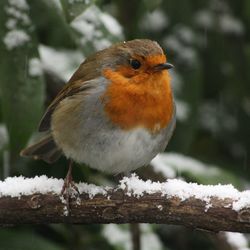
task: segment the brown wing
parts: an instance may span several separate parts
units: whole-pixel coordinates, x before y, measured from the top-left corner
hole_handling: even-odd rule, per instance
[[[47,109],[40,122],[39,127],[40,132],[49,130],[51,123],[51,116],[53,112],[59,103],[64,99],[71,96],[76,94],[81,91],[81,92],[93,87],[91,83],[91,79],[96,79],[96,77],[101,75],[101,61],[103,61],[103,58],[109,49],[105,49],[107,50],[100,51],[93,55],[89,57],[84,61],[73,75],[69,81],[58,94],[56,97]]]
[[[74,95],[80,92],[85,91],[91,88],[92,87],[90,83],[89,85],[87,80],[86,84],[83,80],[77,80],[79,81],[71,82],[67,83],[58,94],[54,100],[52,102],[47,109],[40,122],[38,131],[39,130],[41,132],[46,131],[50,129],[51,121],[51,116],[57,106],[62,100],[66,98]]]
[[[51,117],[54,111],[57,106],[62,100],[66,98],[74,95],[78,93],[89,89],[93,87],[90,82],[91,79],[95,79],[97,75],[100,75],[99,58],[98,53],[94,54],[96,55],[91,56],[84,61],[79,67],[70,79],[68,83],[65,85],[52,102],[47,109],[40,122],[38,130],[41,132],[46,131],[50,129],[51,121]]]

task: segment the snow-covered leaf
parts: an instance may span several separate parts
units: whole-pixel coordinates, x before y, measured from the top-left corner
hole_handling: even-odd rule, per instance
[[[71,21],[76,17],[82,13],[85,9],[96,2],[96,0],[60,0],[62,6],[68,21],[70,22]]]
[[[177,153],[161,153],[156,156],[151,162],[155,172],[161,173],[165,178],[175,178],[179,176],[194,181],[204,184],[209,184],[224,183],[222,184],[232,183],[237,186],[241,186],[240,183],[242,184],[239,178],[238,178],[231,173],[218,166],[204,163],[196,159]]]
[[[0,54],[3,59],[0,68],[1,99],[2,105],[3,120],[6,124],[9,135],[10,148],[14,156],[24,146],[37,125],[41,115],[44,93],[44,87],[41,69],[39,65],[40,60],[38,54],[36,41],[34,37],[34,28],[30,20],[29,11],[29,6],[25,0],[19,1],[18,0],[0,1],[0,37],[2,38],[0,42]]]
[[[78,43],[82,50],[88,54],[97,50],[100,50],[109,47],[113,43],[119,41],[123,38],[122,29],[120,25],[116,19],[107,13],[102,11],[95,5],[92,5],[71,21],[70,25],[72,29],[76,34],[76,39]]]

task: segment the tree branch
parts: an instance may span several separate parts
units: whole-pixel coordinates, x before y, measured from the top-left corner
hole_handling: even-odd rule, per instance
[[[31,187],[31,194],[22,195],[19,197],[13,197],[3,194],[3,186],[0,185],[0,212],[0,225],[5,226],[23,224],[69,223],[79,224],[98,223],[149,223],[170,224],[183,225],[195,229],[197,228],[216,232],[221,231],[225,231],[250,232],[250,209],[248,205],[237,210],[235,209],[235,205],[240,198],[235,199],[235,194],[226,198],[216,197],[212,192],[209,201],[206,199],[197,198],[195,193],[189,197],[184,199],[180,197],[181,186],[179,191],[177,190],[176,195],[170,195],[165,193],[161,190],[157,190],[158,186],[152,189],[151,185],[162,185],[168,183],[152,183],[144,182],[138,179],[142,183],[146,184],[151,188],[143,191],[140,186],[140,192],[130,185],[128,177],[126,181],[122,182],[116,189],[106,188],[104,193],[104,189],[93,185],[81,184],[77,184],[81,194],[78,198],[72,197],[70,201],[70,212],[67,216],[65,202],[59,194],[60,188],[52,187],[53,192],[38,193],[34,192],[40,188]],[[246,192],[238,192],[242,194],[246,200]],[[21,189],[26,180],[19,184]],[[46,187],[50,184],[43,182]],[[204,186],[200,187],[205,189],[209,186]],[[61,184],[63,180],[57,180]],[[184,182],[187,185],[193,185]],[[174,180],[180,182],[182,181]]]

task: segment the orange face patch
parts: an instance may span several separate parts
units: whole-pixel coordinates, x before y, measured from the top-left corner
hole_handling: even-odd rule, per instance
[[[137,76],[137,77],[141,78],[141,73],[142,75],[145,73],[153,73],[153,67],[159,64],[165,63],[166,61],[166,56],[163,54],[159,54],[161,55],[153,55],[146,57],[148,58],[143,58],[139,56],[136,56],[133,58],[139,60],[142,64],[140,68],[138,70],[134,70],[130,65],[119,66],[116,71],[117,72],[119,72],[122,76],[130,78],[131,77]],[[136,82],[140,84],[140,80]],[[135,78],[134,81],[136,80]]]
[[[147,57],[146,59],[146,63],[150,66],[152,67],[158,64],[161,64],[166,62],[166,56],[163,54],[159,54],[161,55],[152,55]]]
[[[142,71],[132,75],[130,70],[125,67],[114,71],[111,69],[105,69],[102,74],[111,81],[103,97],[106,114],[113,123],[126,130],[132,129],[138,127],[142,127],[147,129],[152,133],[156,133],[161,129],[166,127],[172,118],[173,110],[173,100],[170,82],[170,78],[168,73],[166,70],[153,73],[148,73],[142,70]],[[153,65],[166,62],[164,54],[159,63],[159,57],[147,58],[147,63]]]

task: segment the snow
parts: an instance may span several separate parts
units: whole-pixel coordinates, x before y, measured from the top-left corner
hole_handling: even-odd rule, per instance
[[[162,205],[158,205],[157,207],[161,212],[163,210],[163,206]]]
[[[150,164],[153,166],[155,172],[163,174],[165,178],[172,178],[176,177],[176,173],[174,169],[163,161],[159,153],[151,162]]]
[[[238,124],[236,118],[232,113],[231,115],[231,110],[226,110],[226,107],[221,106],[220,103],[212,102],[204,102],[200,107],[199,114],[200,122],[202,127],[207,130],[212,132],[213,133],[218,133],[221,129],[226,130],[232,132],[237,130],[238,126]]]
[[[163,42],[166,47],[167,48],[174,51],[181,51],[182,49],[182,45],[178,38],[174,35],[173,34],[168,36],[164,39],[164,41]]]
[[[81,16],[79,16],[71,22],[71,26],[77,31],[83,35],[84,35],[85,38],[90,40],[91,39],[93,38],[94,34],[95,28],[94,24],[90,23],[90,21],[85,20],[85,16],[83,15]]]
[[[164,249],[160,240],[157,234],[153,232],[150,225],[148,224],[143,224],[145,223],[141,224],[140,225],[140,226],[142,234],[142,240],[141,238],[142,244],[142,249],[145,250],[150,250],[154,249],[155,250],[159,250]]]
[[[106,38],[112,36],[122,38],[122,28],[118,22],[112,16],[107,13],[103,12],[95,5],[91,5],[81,14],[74,19],[70,24],[72,28],[78,32],[80,36],[79,38],[79,42],[82,46],[86,46],[87,43],[89,43],[93,46],[95,50],[98,50],[106,48],[111,45],[111,41]]]
[[[246,190],[246,191],[241,192],[239,197],[237,201],[233,203],[233,209],[237,211],[240,211],[241,209],[250,207],[250,190]]]
[[[69,79],[72,75],[79,65],[84,59],[83,55],[78,51],[74,50],[57,50],[48,46],[40,45],[39,48],[39,53],[41,58],[42,68],[53,72],[62,78],[63,80],[68,81]]]
[[[122,34],[122,29],[118,22],[110,15],[106,13],[102,12],[100,14],[100,19],[103,23],[106,28],[110,33],[114,35],[119,36]]]
[[[200,113],[200,120],[202,127],[214,133],[218,132],[218,131],[220,127],[217,116],[213,115],[217,113],[218,107],[213,103],[204,103],[200,108],[199,115]]]
[[[244,26],[242,22],[238,19],[228,14],[223,14],[225,15],[221,15],[219,21],[220,21],[219,24],[221,30],[225,33],[229,33],[237,35],[243,35],[245,30],[244,31]]]
[[[196,40],[194,32],[188,27],[184,25],[178,25],[176,32],[176,33],[181,41],[182,41],[187,44],[193,44],[195,41]]]
[[[183,101],[176,99],[175,101],[176,107],[177,113],[176,111],[176,116],[178,120],[183,121],[187,120],[189,116],[190,110],[190,109],[187,103]]]
[[[180,90],[182,90],[183,82],[182,76],[175,70],[177,69],[174,69],[170,71],[170,75],[172,80],[172,86],[174,93],[178,95],[179,94],[183,91]]]
[[[52,2],[53,2],[55,7],[56,7],[59,12],[62,12],[63,10],[61,3],[61,1],[59,0],[52,0]]]
[[[213,27],[214,23],[214,18],[212,13],[208,10],[201,10],[197,12],[194,18],[196,24],[201,27],[205,29],[211,29]]]
[[[208,201],[213,196],[224,199],[224,198],[229,197],[234,194],[235,198],[238,192],[231,184],[227,185],[200,185],[196,183],[188,183],[184,181],[175,179],[170,179],[163,183],[157,182],[153,182],[150,180],[144,181],[140,179],[136,174],[132,174],[131,177],[124,177],[120,182],[119,188],[124,190],[128,196],[141,197],[144,193],[147,194],[161,193],[163,196],[167,196],[168,198],[175,197],[179,198],[183,201],[192,197],[202,200]]]
[[[33,77],[39,76],[42,75],[42,67],[41,62],[39,58],[31,58],[29,61],[29,75]]]
[[[109,48],[107,47],[111,46],[112,43],[107,39],[106,38],[102,38],[102,39],[97,40],[99,41],[95,40],[93,42],[94,46],[96,49],[97,50],[101,50],[105,48]]]
[[[248,243],[247,239],[244,235],[240,233],[230,232],[225,232],[224,234],[227,241],[233,249],[238,250],[250,250],[249,246],[248,248]]]
[[[136,174],[132,174],[131,177],[124,177],[120,182],[117,188],[123,190],[129,196],[140,197],[144,194],[162,193],[160,194],[167,199],[169,198],[176,197],[183,201],[184,201],[192,197],[206,202],[206,206],[205,211],[207,211],[212,205],[210,201],[213,196],[219,199],[224,199],[228,198],[233,200],[232,209],[238,211],[243,208],[250,207],[250,190],[241,192],[234,188],[231,184],[225,185],[217,184],[219,185],[200,185],[196,183],[188,183],[184,181],[176,179],[170,179],[163,183],[157,182],[153,182],[150,180],[144,181],[140,179]],[[31,195],[37,193],[45,194],[46,193],[53,193],[59,195],[64,181],[61,179],[49,178],[43,174],[43,176],[31,178],[26,178],[22,176],[18,177],[7,177],[4,181],[0,181],[0,197],[7,196],[20,198],[21,195]],[[111,187],[105,187],[97,186],[93,184],[80,183],[76,185],[81,193],[87,193],[91,199],[98,194],[107,195]]]
[[[125,191],[128,196],[133,196],[138,198],[145,194],[149,194],[160,193],[167,198],[178,197],[182,202],[192,197],[206,202],[206,211],[212,206],[211,201],[212,196],[222,200],[227,198],[233,200],[232,209],[238,211],[243,208],[250,207],[250,190],[240,192],[236,189],[231,184],[225,185],[217,184],[219,185],[203,185],[195,183],[188,183],[184,181],[175,179],[170,179],[163,183],[157,182],[153,182],[150,180],[144,181],[140,179],[133,173],[130,178],[124,177],[120,182],[119,188]]]
[[[90,0],[73,0],[69,0],[67,1],[71,4],[79,3],[83,3],[83,1],[84,1],[84,4],[89,4],[90,2]]]
[[[108,190],[112,188],[110,187],[106,187],[104,188],[100,186],[97,186],[93,184],[89,184],[83,183],[82,182],[76,185],[77,186],[80,193],[87,193],[89,196],[89,198],[92,198],[98,194],[106,195]]]
[[[129,230],[128,226],[112,224],[107,224],[109,225],[104,225],[103,229],[102,234],[108,241],[111,245],[118,247],[118,249],[125,250],[132,250],[131,234]],[[141,249],[146,250],[161,250],[164,248],[163,247],[160,240],[157,235],[153,232],[150,225],[148,224],[140,224],[141,236]]]
[[[171,78],[171,86],[172,86],[175,98],[176,110],[177,110],[176,115],[177,120],[182,121],[183,121],[187,120],[190,114],[190,108],[188,103],[183,101],[184,100],[181,100],[177,97],[182,93],[183,81],[183,80],[180,74],[177,73],[176,69],[172,70],[171,70],[170,74]]]
[[[130,232],[127,230],[122,229],[121,226],[114,224],[107,224],[109,225],[104,225],[104,227],[102,233],[103,235],[108,241],[111,245],[119,246],[119,249],[126,250],[131,250],[132,248],[132,244],[131,239]]]
[[[8,50],[11,50],[20,46],[22,46],[26,43],[30,41],[30,37],[22,26],[22,28],[17,28],[17,26],[21,24],[21,25],[26,27],[30,26],[31,22],[29,16],[25,13],[29,11],[29,7],[26,1],[24,0],[8,0],[8,5],[9,6],[5,7],[5,11],[8,17],[6,21],[5,25],[8,30],[3,38],[3,41],[5,45]]]
[[[205,164],[197,160],[178,153],[159,153],[151,162],[151,164],[156,172],[161,172],[167,178],[172,178],[176,177],[177,172],[182,172],[186,171],[191,172],[197,174],[205,175],[214,176],[219,174],[219,167],[211,165]]]
[[[29,7],[26,1],[27,0],[8,0],[10,5],[14,6],[18,9],[23,10],[29,10]]]
[[[6,196],[15,197],[19,197],[22,195],[31,195],[35,193],[39,193],[44,194],[50,192],[57,194],[59,194],[63,184],[63,180],[62,179],[60,180],[52,178],[48,178],[48,177],[44,175],[39,177],[37,176],[33,178],[26,178],[22,176],[18,177],[9,177],[5,179],[6,180],[0,182],[0,197]]]
[[[55,194],[60,195],[61,190],[64,182],[62,179],[50,178],[44,175],[40,176],[37,176],[33,178],[26,178],[22,176],[16,177],[7,177],[4,181],[0,181],[0,197],[8,196],[12,197],[16,197],[20,198],[21,195],[31,195],[37,193],[45,194],[47,193],[51,193]],[[106,194],[109,188],[99,187],[92,184],[80,183],[76,185],[80,193],[87,193],[91,199],[98,194]]]
[[[1,123],[0,124],[0,149],[1,151],[6,144],[7,146],[7,144],[9,140],[8,132],[5,124]]]
[[[210,29],[219,30],[224,33],[229,34],[239,35],[243,35],[245,31],[245,28],[242,22],[238,19],[230,14],[228,10],[224,13],[219,15],[214,11],[208,10],[201,10],[196,13],[196,14],[194,19],[196,24],[200,27],[206,29]]]
[[[14,7],[6,7],[5,10],[7,14],[11,17],[17,19],[15,20],[22,21],[20,22],[24,25],[28,25],[31,24],[31,21],[27,14],[25,13],[21,10],[17,9]]]
[[[9,29],[14,29],[16,27],[17,21],[16,19],[10,18],[9,18],[6,23],[6,28]]]
[[[190,65],[194,64],[197,60],[197,54],[196,52],[192,47],[184,46],[181,51],[179,56],[181,60],[190,64]]]
[[[182,37],[179,37],[178,32],[175,33],[177,34],[173,34],[166,37],[163,42],[166,47],[167,48],[175,53],[177,60],[178,60],[191,66],[195,65],[197,61],[197,53],[194,48],[187,44],[184,40],[186,38]]]
[[[30,37],[29,36],[24,30],[19,30],[18,29],[14,30],[8,31],[3,40],[4,42],[4,43],[8,50],[11,50],[15,48],[23,45],[29,41],[30,41]]]
[[[146,14],[142,19],[142,23],[140,24],[141,28],[145,30],[158,32],[162,30],[167,27],[169,23],[168,19],[166,15],[163,11],[159,9],[155,9],[154,11],[146,13]]]

